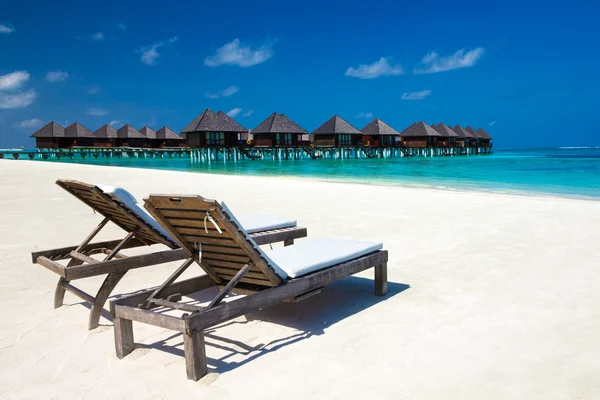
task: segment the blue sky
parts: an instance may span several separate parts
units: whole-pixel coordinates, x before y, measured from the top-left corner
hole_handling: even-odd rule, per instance
[[[360,129],[373,117],[379,117],[400,131],[416,120],[483,127],[494,136],[496,147],[563,146],[600,146],[600,135],[593,129],[600,83],[598,2],[511,2],[464,2],[426,1],[406,3],[389,1],[351,2],[304,1],[295,3],[268,1],[163,2],[155,1],[51,2],[25,1],[0,4],[0,147],[33,146],[28,136],[42,124],[54,120],[63,125],[77,121],[93,130],[110,121],[117,127],[126,122],[139,129],[147,124],[156,129],[167,125],[178,132],[206,107],[231,113],[242,125],[251,129],[274,111],[285,113],[310,132],[336,112]]]

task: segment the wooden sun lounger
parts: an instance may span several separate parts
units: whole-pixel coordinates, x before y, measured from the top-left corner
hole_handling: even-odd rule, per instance
[[[54,308],[62,307],[66,290],[92,304],[89,317],[88,329],[94,329],[99,326],[100,317],[105,303],[117,284],[130,269],[140,268],[184,259],[190,256],[170,237],[154,227],[142,218],[126,204],[118,201],[104,192],[97,186],[72,180],[57,180],[57,184],[104,217],[98,226],[78,245],[36,252],[32,252],[32,261],[60,275],[55,291]],[[286,246],[294,243],[294,239],[308,236],[306,228],[294,226],[255,233],[251,235],[257,243],[264,244],[283,242]],[[94,297],[73,285],[71,281],[98,275],[108,275]],[[94,238],[110,221],[128,233],[123,239],[91,243]],[[169,249],[136,256],[127,256],[121,253],[121,250],[157,244],[165,245]],[[104,260],[100,260],[90,257],[96,254],[105,254]],[[60,260],[68,260],[65,266],[59,262]]]
[[[282,278],[280,269],[267,255],[278,251],[263,252],[238,224],[237,220],[223,204],[197,196],[171,196],[152,195],[146,200],[145,207],[178,242],[187,254],[187,260],[162,285],[111,301],[111,311],[113,315],[116,355],[121,359],[134,350],[132,322],[136,321],[177,331],[183,334],[184,349],[188,379],[197,380],[207,374],[207,368],[204,335],[206,329],[253,311],[285,301],[297,302],[320,293],[327,284],[370,268],[375,269],[375,295],[383,296],[387,291],[387,251],[376,250],[296,278]],[[205,307],[179,302],[183,296],[215,286],[221,288],[215,298]],[[197,263],[207,274],[198,277],[177,282],[177,278],[193,263]],[[223,301],[230,292],[247,295],[226,302]],[[300,249],[307,241],[279,251]],[[165,314],[168,310],[185,312],[179,316]],[[212,219],[206,231],[203,221],[205,217]]]

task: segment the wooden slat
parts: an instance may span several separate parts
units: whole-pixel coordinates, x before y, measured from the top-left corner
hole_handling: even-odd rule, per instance
[[[177,228],[182,227],[192,227],[201,228],[203,231],[205,226],[203,219],[187,219],[167,218],[172,225]],[[218,231],[212,224],[208,222],[205,227],[210,231]],[[226,232],[227,231],[221,228],[222,232]]]
[[[234,269],[219,267],[213,267],[213,270],[219,275],[225,277],[232,277],[236,275],[236,273],[241,269]],[[256,271],[251,271],[253,270],[247,272],[245,276],[251,278],[255,278],[259,279],[268,280],[260,270],[258,272]]]
[[[207,248],[203,246],[202,257],[203,260],[225,260],[225,262],[229,261],[234,262],[246,264],[249,259],[247,256],[239,255],[234,255],[215,252],[209,252],[204,249]]]
[[[209,238],[210,237],[227,238],[231,238],[231,234],[225,232],[219,233],[214,230],[208,230],[208,232],[205,231],[204,228],[192,227],[175,227],[180,234],[201,237],[205,237]]]
[[[203,221],[206,214],[206,209],[202,210],[161,210],[161,214],[166,218],[172,218],[191,219],[195,219]]]
[[[100,261],[83,254],[76,251],[71,251],[70,254],[71,257],[79,259],[81,261],[89,263],[87,264],[92,264],[99,263]]]
[[[231,246],[235,245],[235,241],[231,238],[220,238],[201,236],[183,234],[180,236],[190,243],[200,243],[205,244],[203,243],[211,244],[227,246]]]
[[[223,267],[232,269],[237,270],[241,269],[244,265],[248,263],[249,259],[248,257],[244,262],[225,261],[210,259],[202,257],[202,262],[207,264],[213,267]],[[261,270],[254,266],[252,270],[260,272]]]
[[[233,247],[213,245],[203,245],[202,247],[202,251],[205,252],[219,253],[223,254],[238,255],[247,257],[246,252],[238,246],[239,247]]]

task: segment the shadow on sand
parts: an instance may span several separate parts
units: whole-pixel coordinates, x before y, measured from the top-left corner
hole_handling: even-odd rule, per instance
[[[374,296],[373,291],[374,280],[354,276],[329,284],[322,293],[298,303],[280,303],[265,309],[247,314],[245,322],[238,319],[221,324],[205,331],[206,345],[220,350],[226,353],[222,358],[207,358],[207,363],[213,372],[222,373],[232,370],[266,354],[271,353],[281,348],[298,342],[315,335],[325,334],[325,329],[344,319],[373,306],[408,289],[409,285],[398,283],[388,282],[388,293],[382,297]],[[221,336],[217,334],[219,330],[231,325],[251,323],[255,321],[263,321],[293,328],[299,332],[288,336],[275,339],[266,344],[260,344],[256,346],[250,346],[242,342]],[[141,344],[136,344],[136,348],[147,348],[156,349],[184,357],[183,340],[173,344],[167,342],[176,338],[181,338],[181,333],[176,333],[160,341],[149,345]],[[213,290],[209,290],[192,295],[193,303],[210,301],[215,294]]]

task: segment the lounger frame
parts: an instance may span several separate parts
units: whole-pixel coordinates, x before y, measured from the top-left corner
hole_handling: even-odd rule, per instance
[[[185,259],[189,255],[177,244],[141,219],[124,204],[116,201],[97,187],[86,183],[69,180],[57,180],[57,184],[100,214],[105,217],[79,245],[34,252],[32,254],[32,262],[40,265],[58,274],[60,277],[56,286],[54,300],[54,309],[63,306],[65,292],[68,291],[85,301],[91,304],[88,325],[89,331],[98,327],[102,311],[107,300],[118,283],[129,270],[151,266]],[[285,246],[293,244],[295,239],[307,236],[307,229],[298,226],[253,233],[254,240],[261,244],[283,242]],[[71,281],[99,275],[107,275],[95,296],[89,294],[73,285]],[[91,243],[98,234],[110,221],[127,232],[124,238],[115,240]],[[136,256],[127,256],[121,253],[122,250],[146,246],[150,246],[156,244],[166,245],[169,249]],[[96,254],[106,254],[105,258],[101,260],[90,257]],[[57,262],[61,260],[68,260],[67,266]]]
[[[116,356],[121,359],[134,350],[133,321],[140,322],[180,332],[183,336],[187,375],[188,379],[197,380],[208,373],[204,336],[206,329],[240,316],[285,301],[298,302],[320,293],[326,285],[370,268],[375,268],[375,295],[382,296],[387,293],[387,270],[388,252],[383,250],[294,279],[281,279],[268,268],[258,252],[248,244],[235,225],[221,211],[216,202],[196,196],[179,196],[173,197],[152,195],[146,202],[145,207],[176,239],[188,253],[188,259],[160,286],[142,291],[111,301],[111,311],[113,315]],[[196,206],[207,210],[231,241],[227,248],[233,251],[245,251],[250,261],[243,265],[232,262],[232,269],[237,267],[237,273],[228,280],[214,268],[201,258],[200,252],[193,248],[181,232],[189,232],[189,227],[174,227],[164,215],[164,209],[173,214],[182,212],[168,206],[168,202],[174,199],[188,205],[188,211]],[[220,290],[213,300],[205,307],[178,302],[183,296],[210,288],[218,285]],[[206,271],[206,275],[178,282],[175,280],[194,262]],[[217,243],[219,235],[212,231],[205,238],[199,239],[206,243]],[[264,278],[245,278],[249,270],[264,272]],[[222,302],[229,293],[238,293],[246,295],[226,302]],[[166,315],[165,310],[185,311],[181,316]],[[229,254],[222,254],[225,259]]]

